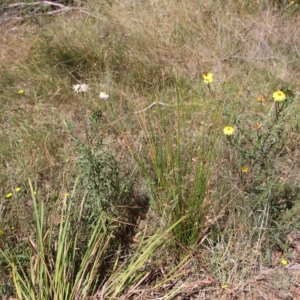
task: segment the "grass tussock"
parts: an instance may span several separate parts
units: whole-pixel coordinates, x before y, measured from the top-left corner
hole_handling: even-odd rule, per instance
[[[39,299],[180,299],[204,296],[208,299],[220,299],[231,295],[242,299],[254,294],[261,295],[255,279],[260,275],[275,282],[274,276],[262,271],[274,269],[293,277],[290,267],[299,254],[299,196],[299,151],[297,146],[299,141],[299,38],[299,5],[298,1],[194,1],[100,1],[89,0],[81,3],[64,3],[66,9],[54,5],[41,8],[9,1],[1,6],[0,65],[1,103],[0,160],[3,167],[0,171],[0,294],[2,298]],[[295,295],[296,284],[290,290],[284,282],[275,292],[286,297]],[[268,286],[262,291],[268,295]]]

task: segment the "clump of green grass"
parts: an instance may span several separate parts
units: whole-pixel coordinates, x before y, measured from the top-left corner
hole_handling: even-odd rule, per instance
[[[6,258],[12,269],[12,274],[16,289],[19,299],[46,299],[50,298],[59,299],[73,299],[79,297],[85,298],[97,287],[98,279],[101,274],[100,270],[103,265],[104,258],[112,242],[113,238],[111,227],[112,225],[103,214],[98,215],[98,220],[90,224],[91,228],[85,228],[84,230],[88,238],[84,241],[88,244],[84,244],[82,233],[82,208],[85,198],[82,199],[81,207],[75,208],[73,204],[68,198],[75,196],[75,189],[72,195],[64,194],[62,204],[59,212],[56,207],[51,217],[47,216],[50,212],[46,212],[45,206],[42,200],[37,198],[30,182],[34,212],[36,236],[28,238],[32,249],[30,257],[26,268],[24,263],[11,253],[1,250],[2,255]],[[58,212],[58,219],[53,218]]]
[[[210,175],[209,160],[212,156],[214,143],[214,139],[207,138],[205,129],[194,131],[194,137],[191,137],[190,126],[186,123],[191,115],[189,108],[185,108],[181,96],[177,94],[172,105],[168,106],[161,106],[158,102],[155,108],[156,112],[148,112],[138,115],[140,122],[145,130],[149,152],[147,159],[151,161],[154,174],[153,180],[157,181],[158,188],[155,194],[155,202],[151,204],[156,208],[166,224],[172,224],[184,217],[184,220],[173,230],[174,238],[181,244],[187,247],[195,245],[201,235],[201,229],[204,224],[205,211],[203,207],[203,202],[206,195],[207,186]],[[154,118],[158,120],[154,129],[153,122]],[[145,169],[145,165],[141,165]],[[192,142],[195,139],[196,143]]]

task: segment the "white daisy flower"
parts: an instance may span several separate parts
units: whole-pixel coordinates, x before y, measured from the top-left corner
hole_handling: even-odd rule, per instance
[[[86,92],[89,88],[87,84],[75,84],[77,85],[73,85],[73,90],[78,93],[81,92]]]
[[[102,99],[108,99],[109,97],[108,93],[107,95],[106,92],[100,92],[99,96],[101,100]]]
[[[80,88],[80,84],[75,84],[77,85],[73,85],[73,90],[78,93]]]

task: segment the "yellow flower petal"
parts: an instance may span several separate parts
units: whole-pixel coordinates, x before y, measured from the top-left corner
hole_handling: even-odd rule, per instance
[[[224,126],[223,132],[225,135],[230,136],[234,133],[234,128],[230,126],[226,126],[225,128]]]
[[[22,188],[19,187],[15,188],[15,190],[16,192],[20,192],[22,190],[20,189]]]
[[[7,199],[11,198],[13,194],[12,193],[8,193],[6,196]]]
[[[213,82],[213,74],[209,72],[205,73],[203,75],[203,80],[205,84],[211,84],[209,83]]]
[[[285,266],[286,264],[287,266],[288,262],[287,260],[283,258],[282,260],[281,258],[281,264]]]
[[[224,284],[226,285],[222,285],[222,289],[227,289],[228,287],[228,285]]]
[[[273,93],[273,99],[277,102],[282,102],[286,100],[286,96],[285,93],[279,90]]]
[[[243,166],[241,169],[241,170],[243,173],[247,173],[249,170],[247,166]]]

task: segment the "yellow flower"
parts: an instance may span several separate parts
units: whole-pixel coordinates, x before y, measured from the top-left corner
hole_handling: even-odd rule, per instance
[[[12,193],[8,193],[6,196],[7,199],[11,198],[13,194]]]
[[[265,97],[261,95],[257,97],[258,102],[259,102],[261,103],[265,101]]]
[[[64,196],[64,197],[68,197],[69,195],[69,193],[65,193]]]
[[[286,100],[286,96],[285,93],[279,90],[273,93],[273,99],[277,102],[282,102]]]
[[[281,260],[281,264],[285,266],[286,264],[287,266],[288,262],[286,259],[282,258]]]
[[[20,189],[22,188],[19,187],[15,188],[15,190],[16,192],[20,192],[22,190]]]
[[[203,80],[205,84],[211,84],[209,83],[213,82],[213,74],[209,72],[205,73],[203,75]]]
[[[38,193],[35,191],[33,191],[33,195],[36,195]]]
[[[3,235],[3,232],[0,228],[0,236]]]
[[[21,88],[18,92],[18,94],[22,95],[23,94],[26,92],[22,89]]]
[[[228,285],[226,283],[224,286],[223,284],[221,288],[223,289],[227,289],[228,287]]]
[[[234,128],[230,126],[226,126],[225,128],[224,126],[223,132],[225,135],[230,136],[234,133]]]
[[[247,173],[249,170],[247,166],[243,166],[241,169],[241,170],[243,173]]]

